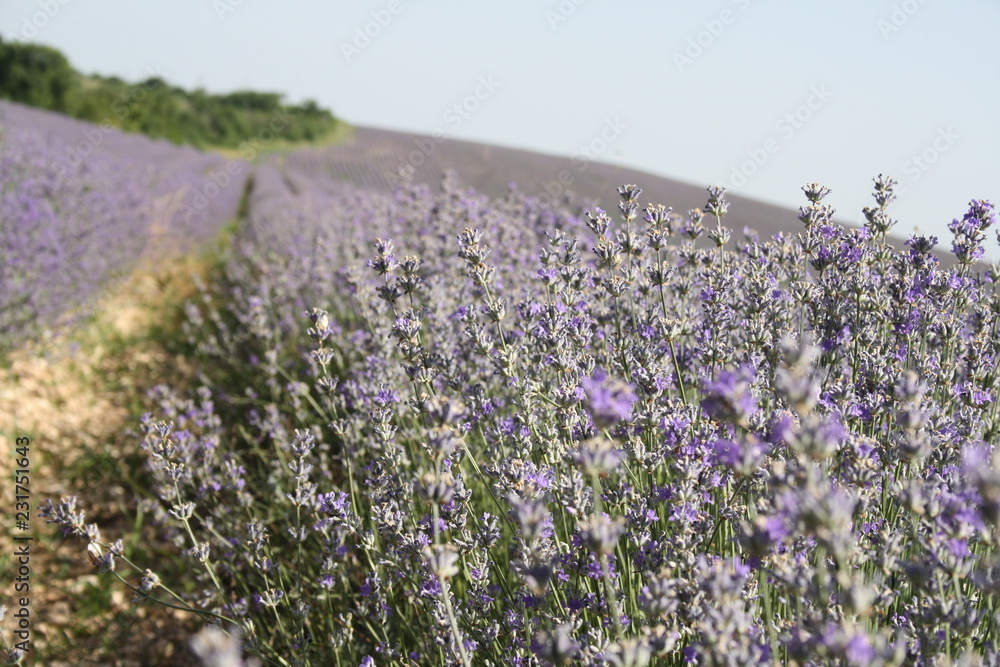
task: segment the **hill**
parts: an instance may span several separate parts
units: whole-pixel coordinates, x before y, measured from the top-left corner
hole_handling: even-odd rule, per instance
[[[635,184],[642,188],[641,202],[671,206],[678,214],[706,206],[706,186],[685,183],[634,169],[593,161],[451,139],[444,139],[382,129],[355,127],[350,137],[334,146],[301,149],[286,155],[269,156],[267,162],[285,173],[290,189],[302,189],[307,181],[317,188],[331,187],[335,183],[348,182],[368,190],[388,191],[404,177],[437,189],[445,170],[455,170],[462,184],[492,197],[502,197],[513,184],[526,193],[547,200],[569,198],[597,202],[608,210],[617,205],[616,187],[625,184]],[[739,234],[747,226],[767,239],[779,232],[787,234],[802,230],[796,211],[736,195],[728,195],[732,203],[724,224]]]

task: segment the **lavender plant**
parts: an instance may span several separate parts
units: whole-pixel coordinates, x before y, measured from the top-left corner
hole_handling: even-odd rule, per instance
[[[154,486],[144,505],[189,567],[189,578],[169,583],[104,540],[71,498],[46,505],[41,516],[87,541],[98,567],[145,600],[189,610],[215,627],[195,643],[196,652],[242,660],[217,632],[240,636],[245,652],[273,665],[797,664],[802,665],[983,665],[997,662],[1000,483],[996,387],[998,271],[976,264],[995,216],[992,203],[977,200],[954,224],[954,262],[940,261],[933,238],[911,236],[903,253],[887,245],[894,181],[879,175],[864,229],[834,225],[826,187],[808,184],[799,233],[766,241],[728,231],[726,191],[711,187],[705,209],[716,223],[706,231],[703,212],[641,205],[636,185],[619,188],[618,214],[549,207],[516,192],[492,202],[447,179],[440,193],[405,185],[390,197],[282,179],[280,172],[261,170],[248,222],[221,273],[188,308],[188,337],[205,372],[194,395],[162,386],[141,428]]]

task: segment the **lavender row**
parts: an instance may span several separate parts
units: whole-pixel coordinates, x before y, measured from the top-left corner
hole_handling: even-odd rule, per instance
[[[43,331],[59,329],[88,315],[96,295],[112,280],[124,277],[142,255],[160,260],[215,238],[222,226],[236,215],[248,167],[244,162],[227,162],[218,157],[78,122],[53,114],[3,103],[4,130],[0,140],[0,181],[3,185],[0,215],[0,350],[6,350]]]
[[[641,201],[638,187],[621,187],[617,214],[552,207],[516,192],[492,201],[447,178],[440,192],[408,185],[387,196],[324,184],[277,169],[260,170],[247,222],[219,279],[188,305],[186,330],[205,375],[194,395],[163,386],[154,395],[161,409],[142,423],[156,497],[145,505],[187,561],[193,583],[165,582],[138,556],[126,560],[121,541],[107,543],[70,498],[44,508],[43,517],[88,540],[99,569],[113,572],[141,598],[189,607],[227,628],[229,635],[203,634],[193,646],[207,656],[211,642],[235,642],[269,664],[426,664],[983,665],[996,663],[1000,566],[1000,462],[996,392],[999,301],[995,271],[976,264],[996,216],[991,203],[977,200],[952,224],[954,264],[941,266],[931,237],[911,237],[903,253],[887,245],[894,182],[880,175],[864,229],[834,226],[826,188],[809,183],[796,232],[765,240],[726,229],[726,192],[710,187],[706,206],[681,213]]]
[[[155,172],[149,188],[155,199],[154,217],[158,236],[169,238],[169,244],[164,247],[174,251],[191,249],[215,238],[224,225],[235,218],[251,169],[243,160],[228,160],[217,154],[202,152],[189,146],[178,146],[165,140],[154,140],[142,135],[123,132],[112,127],[110,121],[94,124],[76,120],[63,115],[8,102],[0,102],[0,115],[6,128],[34,132],[54,144],[48,158],[59,168],[69,171],[79,169],[84,162],[106,160],[130,164],[132,170]]]
[[[61,146],[30,132],[6,130],[0,152],[0,222],[0,351],[44,329],[56,328],[86,313],[86,306],[105,283],[126,271],[145,246],[152,203],[148,193],[151,174],[134,173],[127,164],[105,159],[88,160],[69,170],[53,158]]]

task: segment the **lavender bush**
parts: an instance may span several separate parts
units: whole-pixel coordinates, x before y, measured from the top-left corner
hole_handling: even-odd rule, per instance
[[[391,197],[288,183],[277,170],[261,170],[248,222],[219,277],[187,308],[189,340],[204,372],[191,396],[164,386],[155,391],[160,413],[144,418],[142,443],[155,484],[145,505],[191,569],[183,581],[167,582],[87,522],[74,497],[46,505],[41,516],[86,540],[95,565],[145,600],[187,609],[240,638],[249,654],[272,665],[798,664],[803,665],[995,665],[1000,563],[1000,454],[996,454],[997,271],[976,264],[995,218],[992,203],[976,200],[954,225],[953,264],[945,268],[933,252],[938,239],[912,236],[901,254],[886,245],[894,182],[880,175],[864,229],[834,225],[825,187],[808,184],[799,233],[766,241],[725,228],[726,192],[710,187],[706,208],[680,215],[658,204],[641,208],[637,186],[619,188],[618,212],[553,210],[517,193],[493,202],[447,180],[441,193],[403,186]],[[232,644],[212,629],[194,645],[210,664],[242,664]]]

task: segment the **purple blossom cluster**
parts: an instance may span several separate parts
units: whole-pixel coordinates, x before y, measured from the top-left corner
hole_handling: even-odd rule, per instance
[[[190,581],[170,586],[105,542],[70,498],[44,507],[42,516],[95,545],[98,567],[118,577],[142,599],[188,608],[240,637],[245,650],[274,665],[762,665],[996,665],[1000,617],[1000,458],[997,446],[998,271],[976,265],[994,207],[976,200],[954,230],[962,251],[950,265],[932,253],[937,240],[913,236],[903,253],[886,244],[893,180],[879,176],[865,229],[834,225],[825,187],[807,184],[800,232],[765,241],[726,229],[727,193],[710,187],[705,213],[641,204],[639,187],[620,187],[616,212],[548,206],[515,191],[492,201],[446,178],[440,192],[404,185],[388,197],[315,182],[265,166],[257,173],[249,215],[223,271],[187,308],[187,333],[204,374],[194,394],[161,386],[142,428],[155,498],[144,505],[189,567]]]

